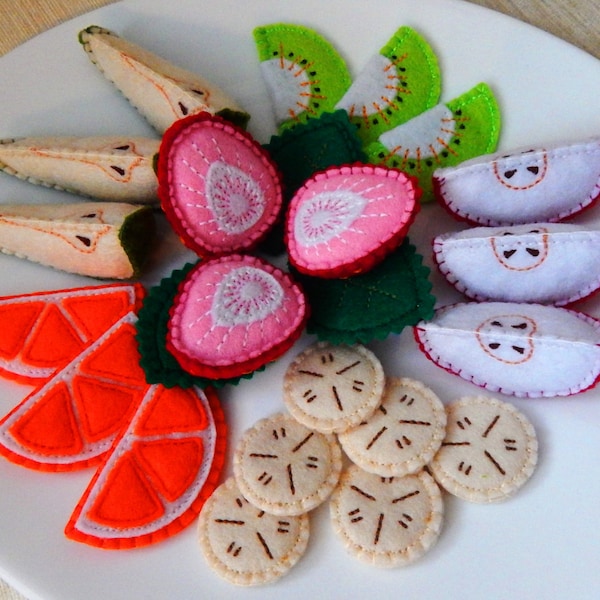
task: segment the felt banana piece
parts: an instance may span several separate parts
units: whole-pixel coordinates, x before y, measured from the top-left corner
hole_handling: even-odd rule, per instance
[[[59,137],[28,137],[0,140],[0,169],[6,173],[37,184],[60,189],[101,200],[141,203],[157,203],[157,180],[153,167],[154,158],[158,151],[160,142],[150,138],[121,136]]]
[[[79,40],[91,60],[107,79],[111,81],[159,133],[163,133],[174,121],[186,116],[200,112],[207,112],[229,118],[240,126],[246,125],[249,115],[238,106],[235,101],[216,86],[198,75],[175,65],[140,46],[129,41],[102,27],[90,26],[79,32]]]
[[[91,203],[24,205],[0,205],[0,251],[69,272],[99,278],[126,279],[137,275],[148,253],[154,237],[155,224],[152,207],[119,203]]]

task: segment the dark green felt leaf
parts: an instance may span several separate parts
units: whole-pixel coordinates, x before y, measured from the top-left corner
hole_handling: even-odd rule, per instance
[[[331,113],[325,113],[320,116],[286,130],[280,135],[272,137],[269,143],[264,146],[277,166],[281,174],[284,188],[284,207],[281,214],[285,214],[287,205],[294,194],[312,175],[329,167],[366,161],[362,148],[362,143],[356,132],[356,126],[350,123],[347,113],[341,110]],[[272,231],[261,248],[272,254],[281,253],[285,249],[283,243],[283,224],[279,223]]]
[[[423,263],[414,246],[407,240],[381,263],[369,272],[345,279],[329,279],[316,278],[294,273],[305,290],[311,309],[311,316],[307,328],[308,332],[316,334],[319,339],[338,344],[368,343],[375,339],[383,339],[392,333],[400,333],[404,327],[414,325],[422,320],[428,320],[433,316],[435,299],[431,292],[430,271]]]

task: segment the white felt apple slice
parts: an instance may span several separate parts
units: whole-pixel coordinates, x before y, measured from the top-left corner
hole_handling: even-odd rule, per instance
[[[580,392],[594,386],[600,375],[600,322],[582,313],[552,306],[518,303],[485,302],[481,303],[461,303],[439,309],[430,322],[422,322],[414,328],[415,337],[421,349],[435,364],[484,388],[521,397],[543,397],[566,396]]]
[[[481,156],[464,162],[456,166],[438,169],[434,173],[434,188],[438,197],[456,217],[471,223],[489,226],[520,224],[541,221],[559,221],[579,212],[594,202],[600,196],[600,137],[576,143],[555,145],[542,148],[523,148],[510,153],[499,153]]]
[[[491,300],[566,305],[589,295],[600,287],[600,232],[583,226],[560,223],[538,223],[503,227],[477,227],[454,233],[441,234],[435,238],[433,244],[434,256],[440,270],[451,284],[471,298],[484,301]]]

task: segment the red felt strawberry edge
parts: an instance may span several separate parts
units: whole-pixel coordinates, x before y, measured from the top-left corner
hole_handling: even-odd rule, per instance
[[[419,200],[422,194],[417,178],[397,169],[371,165],[358,162],[350,164],[332,167],[313,174],[296,193],[301,193],[313,180],[329,172],[338,172],[342,169],[351,168],[385,169],[387,171],[395,171],[401,173],[408,185],[412,186],[414,197],[413,206],[403,226],[386,240],[384,240],[369,253],[358,257],[353,261],[348,263],[331,265],[330,267],[318,269],[310,268],[294,259],[294,252],[288,252],[289,262],[298,272],[309,276],[327,279],[341,279],[367,272],[376,266],[403,242],[421,207]],[[286,226],[284,236],[284,240],[288,250],[293,243],[289,231],[289,226],[294,210],[293,203],[291,202],[286,215]]]
[[[283,193],[280,174],[279,170],[267,151],[245,130],[224,118],[205,112],[200,112],[175,121],[163,134],[156,162],[156,172],[158,180],[157,194],[164,212],[169,223],[185,245],[201,257],[215,257],[235,252],[244,252],[251,251],[264,240],[280,216],[283,199]],[[240,245],[231,245],[218,248],[202,244],[189,230],[179,217],[173,204],[170,192],[171,179],[170,170],[170,150],[181,134],[194,125],[206,121],[210,122],[215,126],[228,130],[240,140],[247,144],[250,149],[268,165],[274,181],[278,188],[278,202],[276,207],[272,207],[270,216],[263,224],[260,230],[246,236],[246,241]]]
[[[167,350],[173,355],[183,369],[192,375],[209,379],[231,379],[247,375],[276,360],[292,347],[302,334],[308,321],[310,309],[300,285],[288,274],[269,264],[270,268],[279,271],[282,278],[290,288],[294,290],[297,300],[304,308],[304,313],[297,323],[295,328],[287,338],[269,348],[256,357],[225,365],[214,366],[199,362],[192,357],[176,348],[172,340],[171,330],[167,333],[166,346]],[[172,318],[186,282],[198,270],[204,267],[208,263],[200,262],[191,270],[180,284],[172,306],[169,312]]]

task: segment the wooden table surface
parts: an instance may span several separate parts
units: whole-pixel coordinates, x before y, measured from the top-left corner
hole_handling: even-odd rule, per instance
[[[600,59],[600,4],[595,0],[469,0],[475,3],[504,13],[535,26],[569,42]],[[115,0],[0,0],[0,56],[36,35],[68,19],[113,2]],[[0,579],[0,600],[23,600],[25,599]]]

